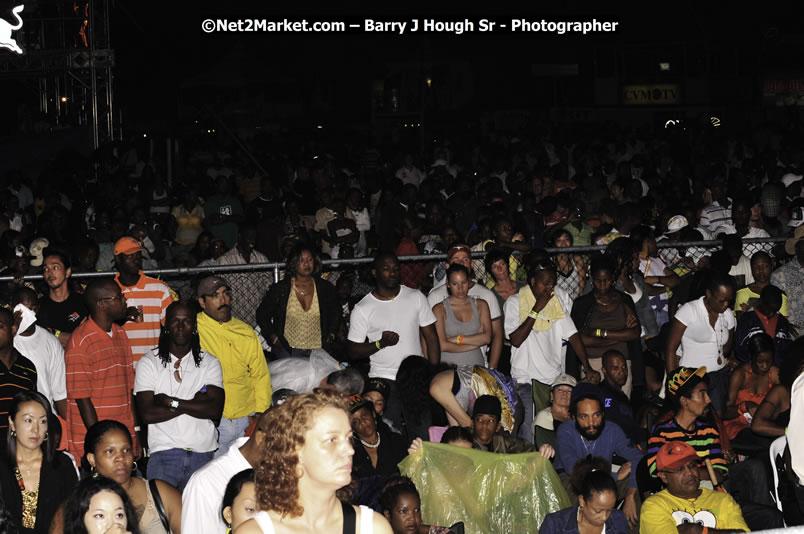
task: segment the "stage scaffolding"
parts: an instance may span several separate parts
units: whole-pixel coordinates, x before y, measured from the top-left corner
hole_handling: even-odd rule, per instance
[[[113,75],[114,55],[110,39],[109,0],[38,0],[25,2],[18,0],[26,6],[20,14],[23,20],[23,27],[13,35],[24,54],[17,54],[5,49],[0,49],[0,79],[23,79],[38,96],[38,107],[41,115],[55,130],[73,126],[92,127],[94,148],[115,138]]]

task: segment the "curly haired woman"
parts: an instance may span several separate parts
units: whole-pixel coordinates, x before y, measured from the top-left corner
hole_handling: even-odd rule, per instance
[[[259,511],[256,516],[235,529],[235,534],[350,532],[361,534],[393,534],[390,525],[385,518],[365,507],[358,508],[342,502],[340,498],[349,498],[350,490],[353,450],[351,438],[352,433],[348,412],[348,400],[343,396],[329,391],[290,397],[281,405],[270,409],[266,414],[265,428],[269,429],[264,442],[264,455],[256,473],[256,494]]]

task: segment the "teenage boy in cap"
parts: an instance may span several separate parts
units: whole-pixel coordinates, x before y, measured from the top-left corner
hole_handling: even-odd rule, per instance
[[[492,339],[489,345],[488,358],[489,367],[493,369],[497,368],[501,356],[504,338],[502,316],[499,302],[494,293],[483,285],[474,281],[475,273],[472,265],[471,250],[468,245],[460,243],[454,243],[447,253],[447,260],[444,268],[449,268],[451,264],[461,264],[469,270],[470,275],[468,296],[483,299],[488,305],[492,324]],[[448,297],[446,277],[429,292],[427,299],[431,308]]]
[[[226,453],[231,443],[242,436],[254,417],[258,416],[269,407],[272,393],[270,375],[262,346],[253,328],[231,315],[231,291],[228,282],[220,276],[208,276],[200,281],[197,291],[198,302],[203,311],[197,315],[197,327],[202,350],[217,357],[220,362],[223,374],[223,385],[225,393],[225,402],[219,428],[219,446],[216,457]]]
[[[472,423],[473,447],[484,451],[505,454],[513,454],[537,451],[536,447],[532,443],[515,437],[506,431],[503,431],[501,422],[502,410],[501,401],[494,395],[482,395],[476,399],[473,410]],[[556,454],[552,446],[545,444],[538,451],[545,458],[551,458]]]
[[[166,309],[173,301],[169,287],[162,281],[144,275],[142,271],[142,252],[146,250],[135,238],[126,236],[119,239],[114,245],[115,265],[118,272],[115,279],[127,301],[128,307],[126,316],[127,321],[122,325],[130,342],[135,364],[146,353],[158,345],[161,327],[165,319]]]
[[[591,455],[611,462],[615,454],[626,460],[617,473],[611,473],[618,486],[618,498],[625,498],[623,510],[631,525],[637,525],[637,493],[636,468],[643,454],[631,441],[616,423],[606,421],[603,398],[597,385],[586,383],[580,383],[572,391],[569,410],[574,420],[565,422],[558,428],[556,443],[556,458],[554,466],[572,502],[577,502],[577,496],[572,489],[569,481],[570,475],[578,462]]]
[[[664,444],[657,452],[656,459],[657,475],[668,487],[645,500],[641,510],[640,527],[640,534],[664,534],[676,531],[680,534],[718,534],[749,530],[740,507],[728,493],[699,488],[701,459],[693,447],[683,441],[673,441]]]
[[[710,409],[710,401],[705,367],[694,368],[679,367],[668,375],[666,383],[666,399],[672,403],[674,410],[673,417],[654,426],[648,441],[647,464],[651,475],[657,471],[656,456],[660,448],[666,443],[680,440],[689,443],[697,452],[700,457],[709,459],[719,480],[713,482],[718,483],[724,479],[728,473],[728,466],[721,447],[720,433],[714,425],[701,419]],[[709,480],[709,474],[705,467],[700,467],[700,479]]]

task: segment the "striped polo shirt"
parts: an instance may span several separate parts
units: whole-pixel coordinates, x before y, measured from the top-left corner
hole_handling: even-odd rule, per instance
[[[707,423],[697,420],[694,431],[688,431],[679,426],[673,417],[671,420],[658,424],[654,427],[648,442],[647,463],[650,474],[655,475],[656,467],[656,455],[661,446],[668,442],[675,441],[682,441],[693,447],[702,461],[708,457],[714,468],[722,470],[724,473],[728,472],[728,467],[722,451],[720,437],[717,428]]]
[[[710,232],[715,232],[717,228],[723,225],[732,224],[732,212],[731,207],[722,207],[717,201],[713,201],[713,203],[703,208],[698,223]]]
[[[173,301],[169,287],[163,282],[157,279],[149,277],[140,272],[140,277],[134,286],[123,286],[119,280],[119,273],[114,277],[126,299],[128,307],[137,307],[142,306],[144,316],[142,322],[128,321],[122,326],[130,342],[135,364],[145,354],[158,345],[161,326],[164,322],[167,308]]]
[[[110,419],[119,421],[127,427],[134,440],[136,455],[137,450],[132,403],[132,394],[135,378],[130,345],[125,333],[119,325],[113,324],[110,332],[103,331],[89,316],[73,333],[69,341],[65,356],[67,395],[68,400],[66,434],[69,452],[76,458],[81,458],[84,453],[84,440],[86,429],[77,404],[78,399],[88,398],[93,404],[98,420]]]
[[[13,398],[18,392],[27,390],[36,391],[37,377],[37,373],[35,365],[27,358],[14,350],[17,354],[15,360],[9,368],[0,360],[0,434],[5,444],[5,438],[8,427],[8,415],[13,403]]]

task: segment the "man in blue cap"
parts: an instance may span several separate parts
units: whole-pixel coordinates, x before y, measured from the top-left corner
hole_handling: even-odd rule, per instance
[[[635,525],[638,518],[636,468],[643,454],[631,441],[616,423],[606,422],[602,395],[598,387],[589,383],[579,383],[572,391],[569,409],[572,419],[564,423],[558,428],[556,442],[556,457],[554,465],[571,500],[575,502],[577,498],[569,483],[569,478],[577,462],[589,456],[600,457],[611,462],[615,453],[626,460],[617,473],[611,473],[618,485],[618,498],[625,498],[623,511],[631,524]]]

